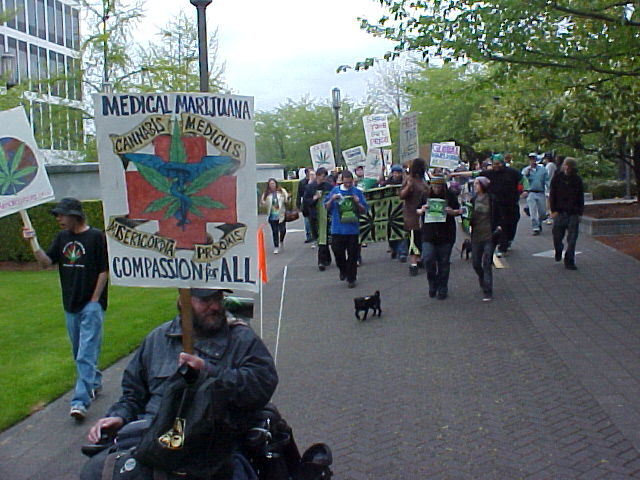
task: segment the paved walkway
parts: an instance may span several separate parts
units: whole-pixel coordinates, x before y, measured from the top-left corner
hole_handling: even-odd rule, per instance
[[[293,428],[301,449],[316,441],[326,441],[333,447],[335,478],[343,480],[502,479],[605,479],[640,478],[640,263],[582,235],[578,241],[577,272],[568,271],[548,256],[533,256],[551,249],[550,226],[538,237],[531,236],[527,218],[523,218],[513,252],[503,260],[506,267],[495,271],[494,302],[483,303],[471,265],[454,248],[449,298],[443,301],[428,298],[425,273],[409,278],[407,265],[389,260],[383,244],[374,244],[363,250],[364,264],[360,269],[357,289],[350,290],[338,280],[335,266],[320,273],[315,266],[315,251],[303,243],[303,233],[290,231],[283,254],[269,257],[270,277],[264,296],[264,337],[271,350],[275,349],[283,267],[288,264],[277,364],[281,380],[274,400]],[[77,449],[88,426],[76,426],[67,416],[68,395],[0,436],[0,479],[71,479],[83,460]],[[354,318],[352,297],[381,291],[383,316],[361,323]],[[106,394],[92,407],[88,423],[97,418],[117,394],[116,380],[122,369],[121,363],[108,372]]]

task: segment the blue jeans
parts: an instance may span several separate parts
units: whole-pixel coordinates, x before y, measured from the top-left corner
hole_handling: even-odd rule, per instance
[[[304,221],[306,240],[309,241],[313,240],[313,236],[312,231],[310,220],[307,216],[303,216]]]
[[[546,199],[544,193],[540,192],[529,192],[527,199],[527,204],[529,208],[532,224],[533,230],[541,230],[542,221],[546,218]]]
[[[93,390],[101,388],[102,384],[102,373],[96,368],[101,347],[104,313],[101,305],[97,302],[88,302],[80,312],[75,313],[65,312],[66,321],[68,333],[77,370],[77,378],[74,394],[70,406],[88,408],[91,402]]]
[[[429,242],[422,242],[422,258],[425,265],[430,292],[442,295],[448,294],[448,281],[450,270],[450,257],[453,246],[451,243],[437,244]]]
[[[492,276],[493,256],[495,248],[495,244],[490,240],[486,241],[478,242],[472,242],[472,264],[475,271],[478,276],[480,285],[485,294],[492,295]]]

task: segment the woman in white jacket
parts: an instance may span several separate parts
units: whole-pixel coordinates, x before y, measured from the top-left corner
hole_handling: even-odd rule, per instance
[[[288,194],[286,190],[278,185],[278,183],[274,178],[270,178],[264,191],[261,197],[261,203],[267,207],[267,218],[272,230],[274,249],[274,254],[278,254],[280,250],[284,245],[284,240],[286,233],[286,225],[285,220],[286,204],[288,200]]]

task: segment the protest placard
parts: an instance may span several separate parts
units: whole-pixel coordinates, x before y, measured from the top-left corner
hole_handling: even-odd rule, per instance
[[[459,166],[460,156],[460,147],[452,143],[432,143],[430,166],[443,168],[454,171]]]
[[[364,176],[367,178],[371,178],[378,179],[381,174],[383,173],[382,168],[382,164],[383,156],[381,149],[370,149],[367,153],[365,166],[364,169]]]
[[[423,223],[442,223],[446,221],[446,214],[445,210],[446,206],[446,200],[442,199],[434,198],[429,198],[428,203],[428,207],[423,216]]]
[[[357,166],[365,166],[366,162],[366,155],[363,146],[358,146],[343,151],[342,154],[348,169],[353,172]]]
[[[55,199],[45,168],[44,161],[37,146],[23,107],[18,107],[0,113],[0,218]]]
[[[316,170],[321,167],[325,168],[330,172],[335,169],[335,159],[331,141],[321,143],[310,146],[310,153],[314,170]]]
[[[364,116],[363,121],[367,146],[369,150],[376,148],[379,148],[392,145],[387,117],[387,114],[373,114],[375,115]]]
[[[94,94],[96,132],[112,284],[125,286],[226,288],[257,291],[257,220],[255,196],[246,194],[256,189],[253,97],[203,93],[158,93],[154,94]]]
[[[419,156],[418,129],[418,112],[411,112],[401,117],[400,121],[399,160],[401,164],[411,161]]]
[[[364,192],[369,208],[367,212],[359,216],[360,234],[360,242],[376,242],[397,240],[405,237],[406,233],[403,227],[404,222],[403,213],[403,203],[399,196],[400,185],[393,185],[384,187],[371,189]]]

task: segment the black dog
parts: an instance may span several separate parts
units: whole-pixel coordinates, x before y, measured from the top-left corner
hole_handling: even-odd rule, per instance
[[[466,260],[469,260],[469,257],[472,252],[472,244],[470,239],[465,239],[462,244],[461,247],[460,258],[463,258],[463,254],[466,254]]]
[[[369,310],[372,309],[373,311],[373,316],[375,316],[377,310],[378,317],[381,315],[381,305],[380,292],[376,291],[374,295],[363,297],[358,297],[354,298],[355,314],[357,319],[362,321],[366,320]],[[360,319],[360,312],[364,312],[364,316]]]

